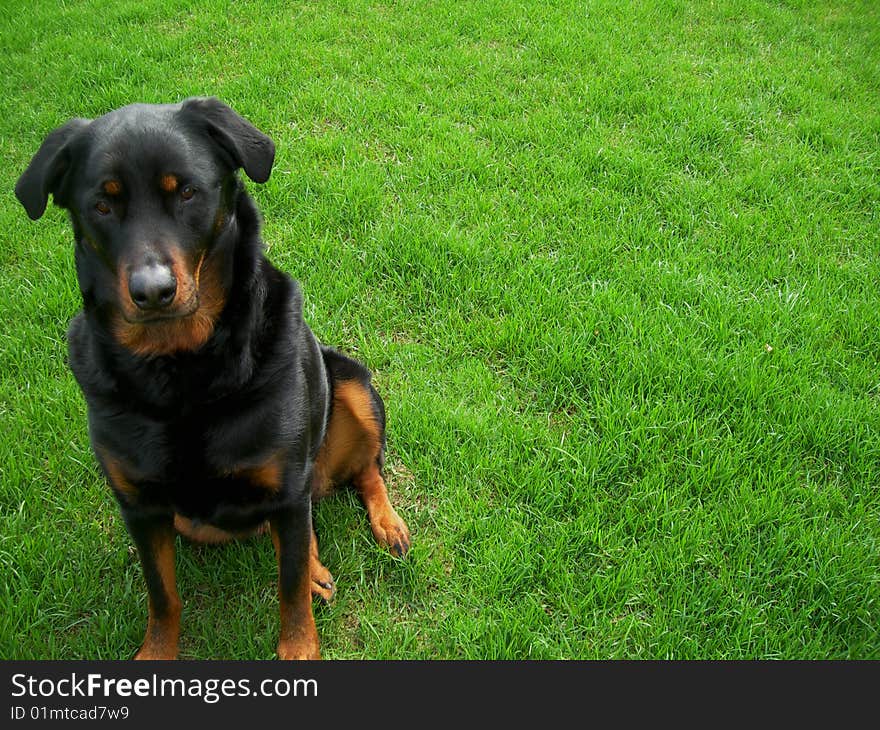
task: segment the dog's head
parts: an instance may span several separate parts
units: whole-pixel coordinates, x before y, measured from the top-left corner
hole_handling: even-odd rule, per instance
[[[77,245],[77,273],[86,305],[105,314],[118,341],[138,354],[162,354],[199,347],[207,339],[223,306],[224,291],[218,262],[210,261],[214,244],[231,224],[238,168],[258,183],[268,179],[274,159],[274,143],[225,104],[213,98],[198,98],[171,105],[132,104],[93,120],[74,119],[50,133],[15,186],[16,195],[32,219],[41,218],[51,193],[56,204],[69,210]]]

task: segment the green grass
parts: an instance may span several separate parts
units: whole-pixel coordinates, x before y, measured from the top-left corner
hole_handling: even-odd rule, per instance
[[[270,259],[304,283],[307,319],[321,339],[359,357],[372,368],[389,412],[389,489],[415,540],[407,561],[394,560],[374,544],[357,498],[343,492],[315,510],[323,560],[339,583],[337,600],[315,609],[324,656],[331,659],[880,658],[880,6],[875,2],[609,2],[311,2],[139,0],[4,1],[0,10],[0,155],[3,161],[0,209],[0,658],[125,658],[137,649],[146,621],[146,595],[131,544],[88,448],[84,402],[65,363],[65,326],[79,307],[68,224],[58,208],[33,225],[12,196],[14,182],[48,131],[73,116],[93,116],[133,101],[166,102],[204,93],[221,97],[276,139],[278,162],[268,185],[249,186],[263,212]],[[184,603],[182,657],[271,658],[278,632],[274,559],[268,539],[216,549],[180,547],[178,584]]]

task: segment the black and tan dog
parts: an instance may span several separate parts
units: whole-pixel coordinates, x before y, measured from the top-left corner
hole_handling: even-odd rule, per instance
[[[197,541],[216,542],[252,534],[268,523],[278,559],[281,658],[318,658],[319,643],[311,606],[312,593],[329,600],[335,591],[333,578],[319,560],[311,518],[311,503],[338,484],[353,483],[365,504],[375,538],[399,556],[408,551],[409,531],[389,502],[382,472],[385,443],[385,410],[366,367],[320,344],[303,319],[299,285],[272,266],[263,254],[258,211],[236,173],[241,168],[255,183],[267,181],[274,161],[274,142],[223,103],[213,98],[198,98],[171,105],[131,105],[92,120],[74,119],[50,133],[17,183],[16,195],[34,221],[45,212],[49,195],[69,213],[75,239],[75,261],[84,310],[73,319],[68,334],[70,365],[87,401],[91,445],[110,483],[141,560],[149,596],[149,617],[145,638],[136,659],[173,658],[177,655],[181,605],[175,581],[175,530]]]

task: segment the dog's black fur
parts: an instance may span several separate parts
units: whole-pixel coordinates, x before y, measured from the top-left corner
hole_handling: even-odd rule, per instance
[[[174,583],[174,528],[194,539],[213,542],[252,533],[268,522],[278,554],[282,632],[277,651],[282,658],[319,656],[309,592],[332,598],[333,579],[319,562],[311,522],[311,503],[337,482],[353,481],[367,506],[375,536],[401,556],[409,547],[409,532],[388,502],[381,471],[385,440],[385,409],[365,367],[318,342],[303,318],[300,286],[264,257],[258,210],[235,171],[242,169],[255,182],[268,180],[274,159],[274,143],[220,100],[199,98],[169,105],[131,105],[92,121],[76,119],[51,132],[18,182],[15,192],[32,220],[44,214],[49,196],[69,211],[76,244],[76,269],[84,307],[68,328],[69,363],[87,401],[90,438],[140,555],[150,599],[150,619],[138,658],[176,657],[180,606]]]

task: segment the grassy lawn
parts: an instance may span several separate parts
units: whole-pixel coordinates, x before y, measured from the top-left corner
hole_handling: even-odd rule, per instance
[[[132,101],[167,102],[193,95],[218,95],[274,138],[279,152],[270,182],[249,188],[263,211],[269,257],[303,283],[307,319],[320,339],[357,356],[373,369],[389,415],[389,491],[415,538],[409,558],[397,561],[374,544],[356,496],[344,492],[315,508],[322,557],[339,586],[334,604],[315,607],[323,654],[327,659],[880,658],[880,6],[875,2],[648,1],[518,2],[503,1],[365,2],[122,0],[4,0],[0,8],[0,238],[0,658],[127,658],[139,646],[146,620],[146,595],[134,550],[89,449],[83,400],[66,365],[65,329],[79,306],[69,225],[57,207],[33,225],[13,196],[14,183],[48,131],[74,116],[95,116]],[[272,658],[277,636],[275,564],[270,540],[257,540],[220,548],[180,546],[177,579],[184,604],[181,650],[183,658]]]

